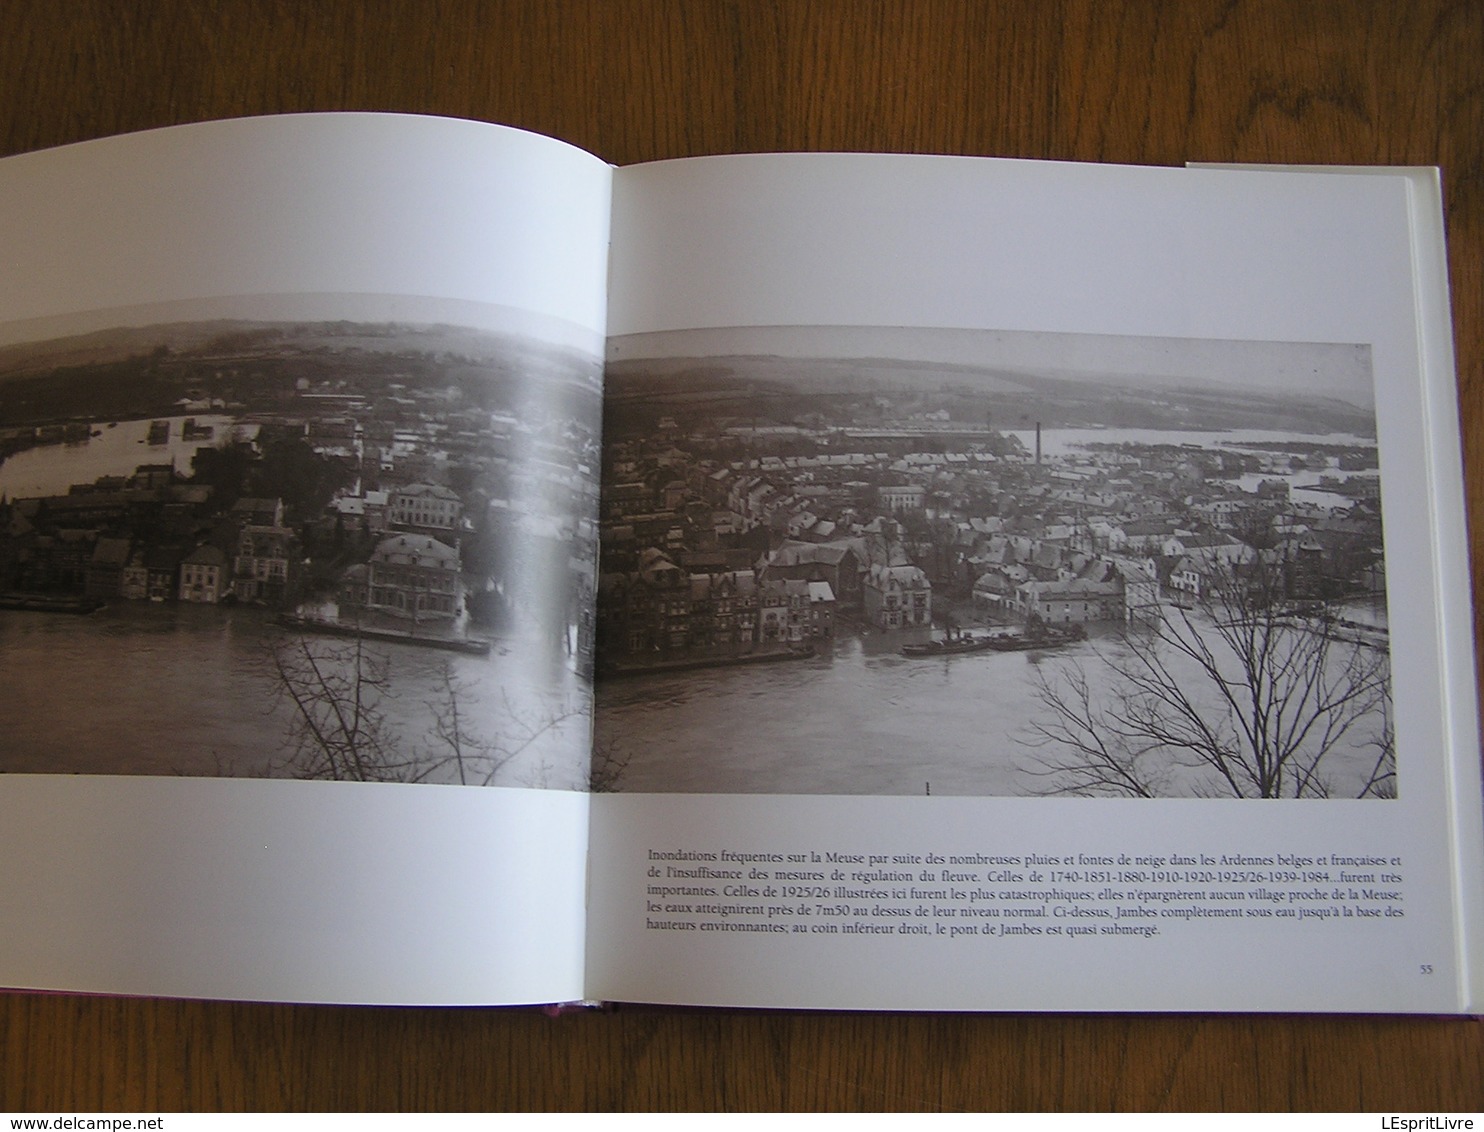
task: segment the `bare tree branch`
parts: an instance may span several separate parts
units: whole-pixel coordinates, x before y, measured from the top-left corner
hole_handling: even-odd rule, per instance
[[[412,766],[397,754],[397,735],[387,721],[381,705],[389,693],[387,660],[367,651],[359,638],[352,642],[328,642],[299,636],[283,640],[268,652],[275,696],[291,705],[288,755],[275,769],[292,777],[368,781],[406,781]]]
[[[1280,564],[1257,561],[1211,570],[1210,585],[1193,609],[1166,607],[1151,628],[1128,628],[1108,647],[1096,649],[1092,670],[1077,662],[1037,673],[1037,696],[1046,712],[1030,726],[1028,744],[1046,751],[1030,774],[1045,793],[1152,797],[1167,793],[1264,798],[1332,796],[1338,763],[1348,761],[1352,775],[1365,750],[1373,749],[1368,773],[1362,772],[1358,796],[1395,796],[1394,740],[1390,728],[1390,671],[1386,650],[1343,637],[1332,609],[1320,602],[1297,603],[1284,597]]]
[[[268,651],[265,666],[275,707],[287,706],[288,749],[273,772],[297,778],[399,782],[452,781],[465,785],[546,785],[551,772],[544,762],[551,741],[570,720],[586,718],[586,703],[558,694],[513,696],[501,687],[496,703],[474,683],[460,678],[451,660],[444,660],[431,695],[423,703],[432,722],[409,743],[389,721],[387,710],[395,701],[389,658],[362,640],[334,641],[299,636],[284,638]],[[627,760],[607,766],[603,780],[615,785]],[[557,785],[578,790],[587,785],[579,773],[571,780]],[[573,742],[586,742],[586,728]],[[534,769],[527,765],[535,756],[541,760]]]

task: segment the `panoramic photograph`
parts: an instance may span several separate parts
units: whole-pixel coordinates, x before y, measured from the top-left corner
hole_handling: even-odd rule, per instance
[[[1044,333],[838,327],[765,327],[666,332],[612,340],[605,377],[597,614],[595,759],[615,771],[614,790],[783,794],[1394,799],[1397,795],[1374,379],[1369,348],[1358,344],[1210,341]]]
[[[166,308],[153,321],[0,345],[0,772],[238,776],[588,789],[602,359],[529,333],[436,322],[172,317]]]

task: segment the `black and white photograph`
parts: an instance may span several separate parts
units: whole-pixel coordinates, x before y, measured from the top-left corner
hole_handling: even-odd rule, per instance
[[[0,772],[266,777],[587,789],[602,360],[593,352],[521,331],[519,315],[502,315],[506,329],[352,317],[295,321],[235,317],[228,302],[218,318],[188,317],[165,304],[117,325],[103,311],[86,317],[98,329],[0,345]]]
[[[1392,798],[1397,797],[1379,462],[1371,351],[1365,344],[1199,340],[1054,333],[843,327],[752,327],[630,335],[610,341],[605,383],[598,620],[595,764],[622,771],[614,789],[646,792],[1164,798]]]

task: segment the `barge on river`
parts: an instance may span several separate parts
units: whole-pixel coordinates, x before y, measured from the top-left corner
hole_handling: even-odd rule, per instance
[[[784,661],[808,659],[817,655],[814,645],[806,643],[796,643],[783,647],[765,648],[745,653],[699,654],[661,659],[611,660],[598,663],[597,674],[604,678],[626,677],[704,669],[766,664]]]
[[[916,644],[904,645],[901,650],[904,656],[913,657],[943,656],[982,651],[1020,651],[1058,647],[1085,639],[1086,632],[1081,625],[1073,624],[1062,627],[1038,626],[1022,630],[1010,630],[976,635],[968,634]]]
[[[97,598],[81,596],[59,596],[19,593],[0,594],[0,610],[25,611],[88,615],[104,607],[105,602]]]
[[[325,620],[285,612],[276,619],[280,625],[297,631],[404,644],[483,656],[491,652],[491,642],[479,638],[424,635],[404,630],[368,627]]]

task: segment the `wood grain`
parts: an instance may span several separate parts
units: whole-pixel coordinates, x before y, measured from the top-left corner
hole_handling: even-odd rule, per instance
[[[1202,161],[1438,164],[1443,167],[1475,561],[1481,561],[1484,448],[1484,6],[1474,0],[1060,0],[870,2],[721,0],[394,3],[387,0],[155,0],[151,3],[11,0],[0,9],[0,155],[126,131],[223,116],[330,109],[405,110],[499,121],[555,135],[619,163],[719,152],[832,149],[959,153],[1156,164]],[[550,1018],[533,1011],[328,1008],[18,995],[0,997],[0,1110],[576,1108],[580,1109],[1484,1109],[1484,1026],[1437,1018],[815,1015],[628,1008]]]

